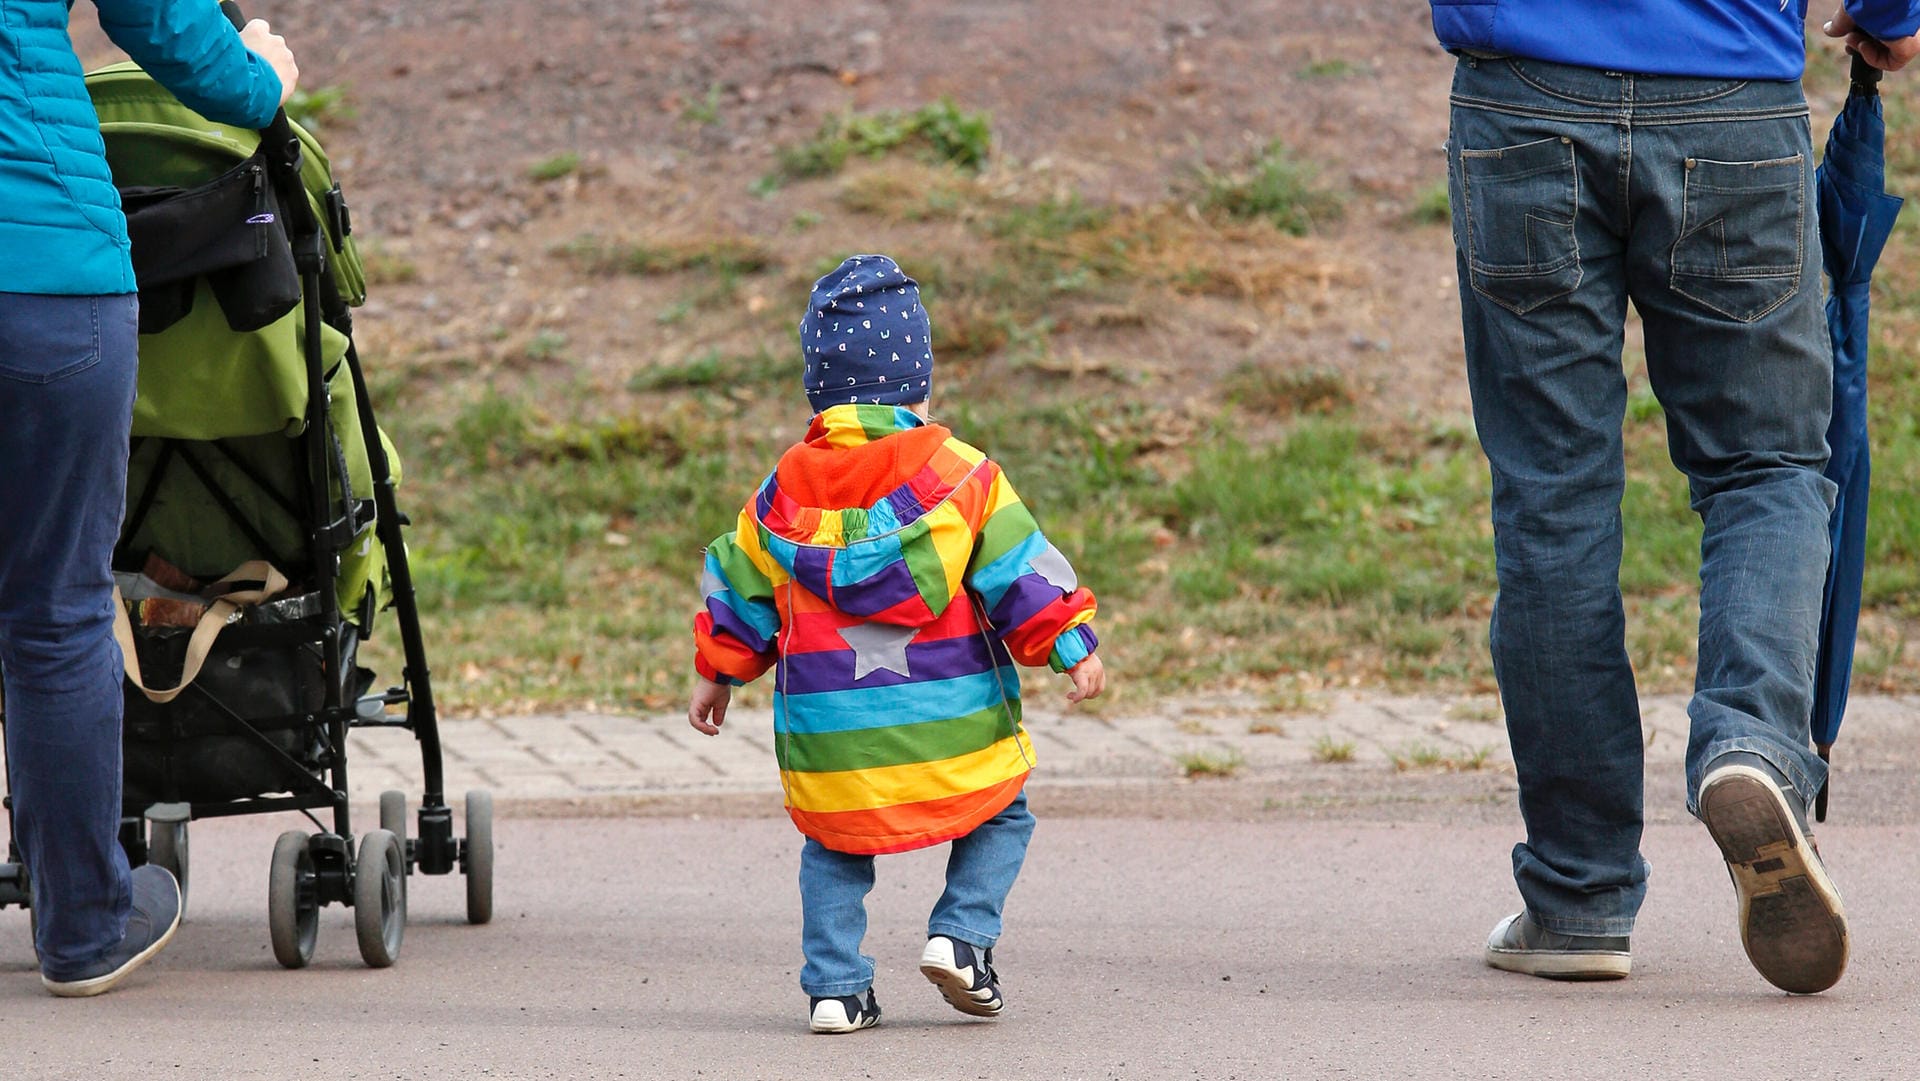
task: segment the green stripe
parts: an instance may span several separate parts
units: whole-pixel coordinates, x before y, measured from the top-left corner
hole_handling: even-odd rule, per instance
[[[729,533],[714,540],[709,546],[709,550],[731,589],[744,596],[772,596],[772,582],[737,543],[733,534]]]
[[[970,566],[975,569],[989,565],[1018,546],[1040,528],[1024,503],[1016,502],[1002,507],[989,518],[979,532]]]
[[[1010,709],[999,705],[962,717],[880,728],[806,734],[777,734],[773,738],[782,771],[825,772],[874,768],[941,760],[980,751],[1013,734],[1020,710],[1016,699]]]
[[[895,412],[895,407],[890,405],[860,405],[856,407],[858,420],[868,440],[872,442],[901,431]]]
[[[923,600],[930,610],[937,613],[943,611],[952,598],[949,591],[945,566],[931,537],[931,515],[925,515],[900,532],[900,539],[902,556]]]

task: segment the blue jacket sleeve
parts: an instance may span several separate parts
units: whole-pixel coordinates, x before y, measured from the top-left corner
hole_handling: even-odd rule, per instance
[[[282,84],[270,65],[243,45],[215,0],[95,0],[102,28],[113,43],[190,108],[213,121],[258,129],[271,124],[278,107]]]
[[[1881,40],[1896,40],[1912,36],[1920,31],[1920,0],[1845,0],[1846,11],[1859,28]]]

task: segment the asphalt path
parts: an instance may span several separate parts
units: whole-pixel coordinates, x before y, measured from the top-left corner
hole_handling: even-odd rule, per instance
[[[1517,907],[1506,855],[1520,827],[1508,806],[1424,801],[1425,813],[1326,818],[1281,801],[1195,799],[1190,785],[1161,801],[1135,790],[1136,815],[1067,789],[1035,788],[1038,830],[997,954],[1009,1007],[1002,1020],[976,1023],[950,1010],[916,971],[926,911],[940,888],[942,849],[882,859],[867,948],[878,960],[882,1025],[844,1037],[807,1034],[798,971],[797,833],[760,804],[650,817],[504,817],[497,822],[497,916],[490,926],[466,926],[459,879],[411,879],[411,920],[398,965],[376,972],[359,962],[348,909],[326,909],[314,965],[282,971],[268,950],[265,911],[267,857],[284,819],[195,822],[190,918],[169,950],[120,989],[97,1000],[55,1001],[38,988],[21,911],[0,912],[0,1053],[8,1076],[27,1078],[1477,1078],[1910,1078],[1920,1074],[1920,908],[1913,903],[1920,853],[1911,822],[1841,821],[1821,830],[1822,847],[1849,904],[1855,962],[1834,992],[1806,999],[1773,992],[1742,956],[1724,866],[1699,826],[1670,818],[1650,826],[1644,848],[1655,868],[1628,981],[1565,985],[1487,970],[1478,949],[1492,923]]]

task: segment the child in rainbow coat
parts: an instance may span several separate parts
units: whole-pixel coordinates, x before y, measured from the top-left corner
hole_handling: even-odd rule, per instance
[[[1020,869],[1034,822],[1022,790],[1035,756],[1021,722],[1018,663],[1067,673],[1075,702],[1100,694],[1105,680],[1092,627],[1096,601],[1044,535],[997,464],[926,417],[932,369],[928,319],[915,282],[885,255],[853,256],[817,283],[799,329],[806,365],[804,384],[815,413],[805,439],[788,450],[739,515],[735,530],[708,546],[703,577],[704,609],[695,619],[697,685],[688,714],[694,729],[719,733],[732,688],[774,669],[775,746],[789,815],[806,838],[801,859],[804,965],[801,974],[815,1032],[852,1032],[878,1022],[873,959],[860,953],[875,855],[952,843],[945,892],[933,909],[920,968],[953,1006],[974,1016],[997,1017],[1004,1003],[991,961],[1006,898]]]

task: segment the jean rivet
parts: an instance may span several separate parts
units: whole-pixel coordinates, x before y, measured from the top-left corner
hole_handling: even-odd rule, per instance
[[[1570,137],[1563,136],[1559,138],[1563,145],[1570,145],[1572,141]]]
[[[1684,168],[1688,170],[1694,169],[1696,165],[1696,159],[1688,158],[1684,162]]]

